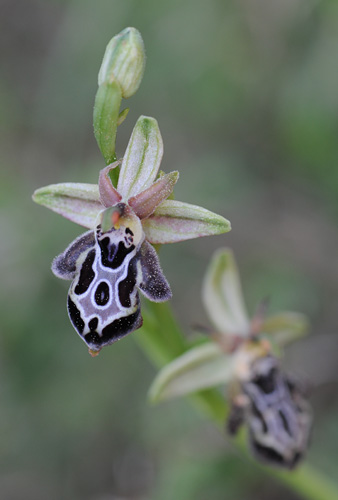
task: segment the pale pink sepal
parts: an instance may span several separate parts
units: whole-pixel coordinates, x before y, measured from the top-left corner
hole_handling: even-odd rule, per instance
[[[106,207],[111,207],[118,203],[122,198],[118,192],[113,185],[111,180],[109,176],[109,172],[118,166],[120,162],[116,161],[106,167],[100,171],[99,178],[99,191],[102,204]]]
[[[160,165],[163,153],[163,143],[157,121],[153,118],[145,116],[140,116],[135,125],[122,162],[117,189],[122,196],[123,200],[125,201],[151,186],[155,179]]]
[[[35,191],[33,195],[33,200],[37,203],[46,207],[72,221],[86,228],[94,228],[97,216],[104,208],[100,201],[99,189],[97,185],[80,183],[63,183],[61,184],[55,184],[43,187]]]
[[[223,217],[201,207],[174,200],[166,200],[159,206],[151,216],[143,220],[142,223],[146,238],[150,243],[159,244],[172,243],[198,237],[220,234],[230,231],[231,227],[230,222]]]
[[[219,249],[213,256],[206,273],[202,288],[202,299],[207,312],[212,322],[219,334],[226,338],[230,339],[235,336],[248,337],[250,333],[250,321],[247,313],[242,291],[240,279],[238,270],[234,256],[230,249]]]
[[[131,197],[128,201],[129,206],[133,209],[136,215],[142,220],[152,214],[159,205],[171,194],[176,183],[179,177],[179,173],[175,171],[165,175],[159,179],[151,186],[134,197]]]

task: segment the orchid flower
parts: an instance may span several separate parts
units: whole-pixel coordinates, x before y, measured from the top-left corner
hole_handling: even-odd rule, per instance
[[[273,465],[292,468],[300,461],[307,447],[311,426],[311,413],[307,404],[305,392],[297,382],[283,373],[277,356],[286,344],[306,334],[308,324],[304,315],[293,312],[284,312],[265,318],[264,302],[250,322],[244,302],[237,267],[232,252],[228,249],[217,251],[209,265],[202,288],[202,298],[213,327],[209,332],[209,340],[188,350],[163,368],[158,374],[149,391],[150,399],[155,402],[222,385],[228,386],[231,408],[227,424],[227,428],[230,434],[235,434],[242,423],[246,422],[249,428],[251,448],[258,459]]]
[[[157,121],[149,117],[141,116],[135,126],[122,161],[116,161],[100,171],[98,185],[70,183],[52,185],[36,190],[33,196],[34,201],[85,227],[89,230],[70,244],[68,248],[53,261],[52,271],[59,278],[73,280],[68,294],[68,310],[70,319],[77,332],[87,344],[91,354],[96,354],[103,346],[113,343],[142,325],[138,289],[150,300],[156,302],[166,301],[172,297],[170,287],[161,269],[157,254],[152,244],[171,243],[197,237],[223,233],[230,230],[230,223],[221,216],[200,207],[168,198],[171,194],[178,179],[178,172],[157,175],[163,152],[163,144]],[[118,184],[114,186],[111,175],[119,168]]]
[[[230,223],[222,217],[200,207],[170,199],[179,173],[175,171],[168,174],[158,173],[163,153],[163,142],[157,122],[154,118],[142,116],[137,121],[122,160],[116,161],[115,145],[117,128],[127,116],[128,108],[120,112],[121,98],[128,99],[138,90],[144,72],[145,56],[142,37],[135,28],[126,28],[108,42],[98,77],[98,87],[94,108],[94,134],[107,166],[100,171],[98,185],[73,183],[55,184],[36,190],[33,196],[35,202],[45,206],[89,230],[70,244],[66,250],[53,260],[52,272],[59,278],[72,280],[68,296],[68,313],[74,328],[88,346],[91,355],[96,355],[103,346],[113,343],[142,325],[139,291],[151,301],[162,302],[171,298],[170,287],[161,269],[157,254],[152,244],[171,243],[201,236],[224,233],[230,230]]]

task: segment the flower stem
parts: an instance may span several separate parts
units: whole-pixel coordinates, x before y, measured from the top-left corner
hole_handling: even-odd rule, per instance
[[[168,304],[159,304],[147,303],[143,310],[144,323],[141,331],[135,337],[146,354],[155,366],[159,368],[171,361],[191,347],[183,335],[176,321]],[[273,477],[306,500],[338,500],[338,485],[310,465],[305,464],[293,471],[281,470],[261,465],[248,453],[245,433],[241,432],[235,442],[236,446],[249,461],[264,474]],[[219,427],[223,429],[229,407],[219,391],[211,389],[209,390],[201,391],[189,397],[190,401]]]

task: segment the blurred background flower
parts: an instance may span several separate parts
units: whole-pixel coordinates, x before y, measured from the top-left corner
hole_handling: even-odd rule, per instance
[[[228,235],[188,242],[161,249],[161,261],[173,291],[172,305],[188,336],[193,323],[208,324],[200,297],[201,282],[211,254],[218,246],[231,246],[236,254],[250,315],[263,297],[270,296],[270,313],[284,309],[302,311],[313,324],[312,335],[286,351],[289,368],[308,374],[318,386],[312,399],[316,421],[309,461],[334,478],[338,456],[337,398],[338,350],[337,332],[338,162],[338,72],[337,68],[338,6],[329,0],[251,0],[166,2],[127,0],[49,0],[2,0],[0,23],[1,78],[0,82],[1,172],[1,285],[0,487],[3,499],[164,500],[223,500],[224,494],[233,499],[285,499],[286,491],[272,480],[257,475],[214,428],[181,399],[151,409],[145,397],[155,372],[131,336],[93,360],[80,347],[63,307],[67,283],[59,283],[49,270],[51,260],[82,230],[32,203],[30,194],[39,186],[59,182],[96,182],[99,170],[105,166],[93,135],[92,116],[98,73],[106,43],[125,26],[134,26],[142,32],[147,54],[146,72],[138,93],[127,101],[131,111],[118,132],[117,155],[122,155],[139,114],[152,115],[158,120],[164,142],[163,171],[180,170],[181,177],[174,194],[177,198],[202,205],[231,219],[233,230]],[[288,499],[298,498],[288,492]]]

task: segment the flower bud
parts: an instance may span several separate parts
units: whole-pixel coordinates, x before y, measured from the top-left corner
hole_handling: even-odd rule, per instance
[[[127,28],[111,39],[107,46],[99,73],[98,78],[99,87],[102,83],[115,81],[120,85],[123,98],[131,97],[137,90],[141,82],[143,76],[145,64],[145,54],[143,41],[139,31],[134,28]]]

